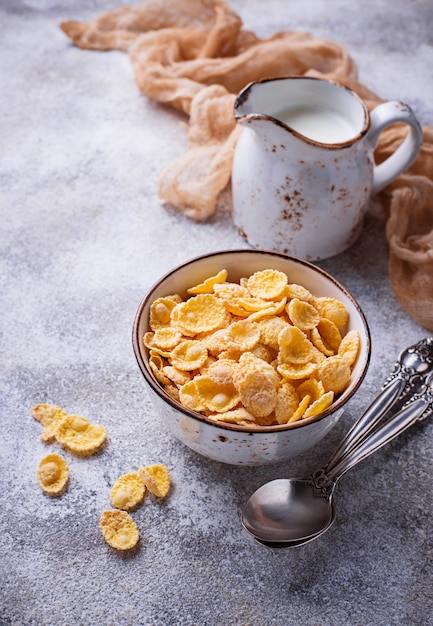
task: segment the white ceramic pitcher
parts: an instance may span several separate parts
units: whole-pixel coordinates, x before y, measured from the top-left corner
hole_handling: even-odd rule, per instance
[[[329,81],[310,77],[292,77],[266,80],[249,84],[238,96],[235,105],[235,119],[244,127],[235,150],[232,173],[233,219],[240,232],[253,247],[280,252],[312,261],[326,258],[340,253],[353,244],[360,234],[370,198],[410,166],[418,154],[422,141],[422,130],[410,106],[396,101],[380,104],[370,114],[365,104],[352,90]],[[409,125],[408,135],[394,153],[377,167],[374,163],[374,151],[379,135],[384,128],[395,122],[403,122]]]

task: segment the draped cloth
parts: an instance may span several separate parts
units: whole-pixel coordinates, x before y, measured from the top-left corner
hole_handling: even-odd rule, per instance
[[[260,38],[252,32],[244,29],[241,19],[224,0],[147,0],[134,7],[122,7],[104,14],[89,22],[69,21],[61,23],[62,30],[80,48],[94,50],[123,50],[129,55],[139,89],[146,97],[173,107],[188,116],[188,142],[184,154],[161,173],[158,190],[160,198],[194,220],[206,220],[214,213],[218,196],[230,181],[233,153],[241,128],[235,122],[233,111],[236,95],[250,82],[262,79],[298,75],[321,77],[350,87],[362,98],[370,111],[383,100],[358,81],[357,67],[344,48],[336,42],[317,39],[306,33],[290,31],[279,32],[267,38]],[[387,214],[386,234],[389,245],[389,274],[392,287],[402,307],[420,325],[433,330],[433,127],[424,127],[421,151],[415,163],[378,196]],[[375,155],[376,162],[380,162],[393,152],[407,134],[407,127],[397,125],[385,129],[380,136]]]

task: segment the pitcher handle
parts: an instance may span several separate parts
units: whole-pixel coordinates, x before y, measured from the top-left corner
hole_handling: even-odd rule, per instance
[[[374,149],[377,143],[380,133],[388,126],[394,123],[401,122],[408,124],[410,128],[407,136],[395,152],[379,165],[374,167],[372,194],[373,195],[380,191],[396,178],[414,162],[418,154],[422,144],[422,129],[412,109],[406,104],[396,101],[390,101],[379,105],[370,112],[370,128],[367,134],[367,139]]]

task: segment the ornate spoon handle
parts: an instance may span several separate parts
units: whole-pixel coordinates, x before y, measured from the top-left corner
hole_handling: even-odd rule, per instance
[[[326,468],[325,473],[327,480],[335,485],[338,479],[346,472],[361,461],[392,440],[413,425],[416,421],[421,421],[433,415],[433,374],[430,374],[420,391],[413,396],[404,406],[401,410],[394,415],[387,421],[368,436],[330,469]]]
[[[425,378],[433,369],[433,337],[429,337],[406,349],[401,353],[391,373],[385,382],[380,393],[361,417],[352,427],[333,454],[326,467],[327,473],[335,466],[361,442],[379,423],[385,415],[390,413],[402,400],[411,396],[423,382]]]

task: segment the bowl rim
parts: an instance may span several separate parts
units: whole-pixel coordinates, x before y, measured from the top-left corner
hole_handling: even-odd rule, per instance
[[[359,303],[348,289],[337,279],[321,267],[303,259],[274,251],[242,248],[216,251],[194,257],[175,266],[152,284],[141,301],[134,317],[132,332],[132,344],[135,357],[142,375],[152,390],[174,409],[195,420],[218,429],[250,434],[267,434],[295,430],[321,421],[342,408],[352,397],[359,388],[367,373],[371,357],[371,334],[366,317]],[[232,423],[215,421],[200,413],[187,408],[170,396],[150,373],[142,356],[140,345],[142,339],[139,335],[140,322],[144,309],[156,289],[167,279],[181,269],[205,259],[230,254],[239,254],[244,253],[272,256],[303,265],[330,281],[349,299],[360,317],[366,337],[366,358],[364,366],[355,382],[351,391],[345,396],[341,396],[326,410],[319,417],[315,416],[287,424],[281,424],[266,426],[248,426]]]

